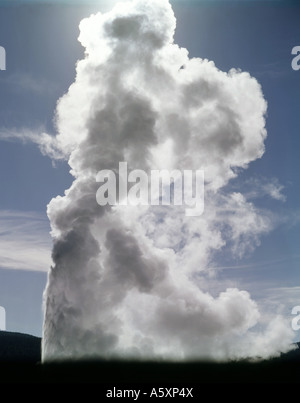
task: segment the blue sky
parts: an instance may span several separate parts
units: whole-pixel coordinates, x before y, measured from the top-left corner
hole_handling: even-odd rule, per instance
[[[42,155],[39,149],[29,138],[44,132],[54,134],[53,119],[56,102],[67,90],[74,79],[76,61],[83,57],[83,50],[77,40],[79,21],[93,12],[107,10],[117,1],[96,2],[64,1],[16,1],[0,2],[0,45],[6,49],[7,64],[6,71],[0,71],[0,290],[0,305],[6,309],[6,330],[25,332],[40,336],[42,331],[42,295],[50,262],[51,242],[46,207],[51,198],[63,193],[72,182],[67,163],[56,161]],[[266,152],[262,158],[254,162],[230,185],[246,192],[256,183],[261,183],[260,191],[252,196],[256,205],[273,213],[275,229],[262,237],[256,249],[239,260],[223,254],[217,257],[215,264],[220,267],[216,278],[211,279],[211,291],[217,293],[227,284],[235,284],[251,293],[252,297],[273,311],[279,310],[289,318],[292,307],[300,304],[300,254],[298,245],[300,232],[299,185],[300,116],[299,112],[300,72],[291,69],[292,48],[300,44],[300,3],[283,1],[171,1],[177,20],[175,42],[189,50],[190,56],[212,59],[220,70],[227,71],[233,67],[247,71],[259,81],[268,104]],[[267,187],[278,190],[276,197],[271,197]]]

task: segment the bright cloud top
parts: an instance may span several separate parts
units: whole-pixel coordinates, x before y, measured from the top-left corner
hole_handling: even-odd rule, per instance
[[[50,202],[48,210],[54,240],[53,257],[54,265],[50,271],[45,297],[45,316],[43,340],[43,360],[60,358],[119,357],[185,359],[211,358],[221,359],[275,355],[290,348],[293,332],[280,316],[275,316],[267,323],[262,323],[258,306],[248,293],[235,288],[225,289],[216,299],[197,285],[212,261],[216,251],[227,248],[238,256],[256,247],[261,235],[272,229],[270,216],[260,211],[240,193],[226,191],[225,185],[237,175],[237,168],[245,168],[264,153],[266,104],[259,83],[247,73],[233,69],[227,73],[218,70],[212,61],[188,58],[188,51],[172,43],[176,21],[168,0],[136,0],[119,4],[109,13],[92,15],[81,22],[79,40],[86,49],[85,58],[78,62],[76,80],[58,103],[56,117],[58,134],[53,142],[47,139],[47,152],[68,158],[74,180],[70,189]],[[143,206],[137,207],[100,207],[96,201],[97,184],[95,179],[98,171],[105,169],[117,170],[120,161],[127,161],[129,169],[180,169],[205,170],[205,213],[197,218],[186,217],[182,207]]]

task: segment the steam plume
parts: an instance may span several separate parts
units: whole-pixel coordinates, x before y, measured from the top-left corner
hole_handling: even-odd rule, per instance
[[[226,184],[251,162],[261,157],[264,152],[266,104],[259,83],[247,73],[233,69],[226,73],[218,70],[212,61],[188,58],[188,51],[172,43],[176,21],[168,0],[135,0],[116,5],[109,13],[92,15],[81,22],[79,40],[86,50],[84,59],[78,62],[76,79],[57,105],[57,136],[55,140],[56,152],[68,159],[75,180],[63,197],[57,197],[49,203],[48,212],[54,241],[53,262],[45,294],[45,316],[43,340],[43,360],[60,358],[119,357],[185,359],[207,358],[224,359],[238,357],[269,356],[288,350],[293,334],[282,318],[275,316],[266,324],[260,323],[261,313],[248,292],[234,288],[226,289],[216,298],[200,285],[215,252],[227,247],[238,256],[255,247],[261,234],[268,232],[272,226],[269,217],[258,210],[240,193],[226,191]],[[98,171],[105,169],[117,170],[120,161],[127,161],[129,169],[180,169],[205,170],[205,214],[194,218],[186,217],[182,207],[142,206],[99,206],[96,201],[97,184],[95,179]]]

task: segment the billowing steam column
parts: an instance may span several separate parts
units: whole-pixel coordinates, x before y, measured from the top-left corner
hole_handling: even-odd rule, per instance
[[[261,323],[258,306],[246,291],[230,288],[213,297],[206,287],[205,276],[215,252],[227,247],[234,253],[241,255],[255,245],[260,235],[271,229],[271,222],[239,193],[230,193],[225,187],[229,180],[237,175],[237,168],[243,168],[264,154],[266,104],[259,83],[248,74],[233,69],[227,73],[218,70],[210,60],[189,59],[187,50],[172,43],[176,21],[168,0],[137,0],[117,5],[110,13],[93,15],[81,22],[79,40],[86,50],[85,59],[78,62],[75,82],[58,102],[56,148],[69,162],[75,180],[63,197],[57,197],[48,204],[48,215],[51,223],[53,240],[53,262],[45,292],[45,314],[43,340],[43,360],[113,357],[185,359],[206,357],[224,359],[229,357],[268,356],[288,349],[293,336],[281,317],[271,318],[267,324]],[[100,185],[96,180],[99,171],[114,172],[119,186],[122,179],[118,171],[119,163],[127,163],[129,173],[135,169],[148,174],[153,170],[205,171],[205,206],[203,214],[193,218],[185,215],[185,205],[123,205],[121,200],[115,205],[98,205],[96,195]]]

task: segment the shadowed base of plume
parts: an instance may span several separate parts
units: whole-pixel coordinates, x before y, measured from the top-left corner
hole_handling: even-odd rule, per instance
[[[176,364],[172,363],[123,362],[69,362],[45,364],[38,363],[34,364],[26,363],[0,363],[0,383],[74,383],[78,384],[91,383],[101,384],[106,387],[113,387],[122,384],[144,384],[164,386],[171,383],[175,388],[183,384],[190,385],[209,383],[265,383],[274,382],[279,383],[300,382],[300,362],[298,356],[298,361],[277,359],[255,363],[240,362],[226,363],[209,363],[201,362]]]
[[[67,361],[41,364],[41,338],[24,334],[7,332],[0,332],[0,383],[95,383],[113,387],[119,384],[154,384],[163,386],[171,383],[175,387],[184,384],[223,383],[244,382],[248,383],[257,382],[261,383],[270,382],[300,382],[300,342],[298,348],[285,354],[280,357],[255,363],[244,361],[225,363],[199,362],[174,363],[166,362],[103,361]]]

